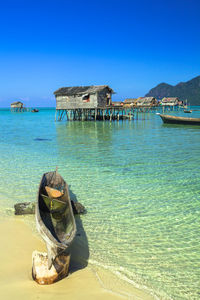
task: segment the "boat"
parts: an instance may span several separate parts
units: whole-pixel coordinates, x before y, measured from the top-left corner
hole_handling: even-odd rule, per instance
[[[39,110],[37,109],[32,109],[31,112],[36,113],[34,112],[39,112]]]
[[[161,118],[163,122],[163,123],[172,124],[176,124],[193,125],[200,125],[200,118],[195,118],[181,117],[169,115],[165,115],[163,114],[157,113]]]
[[[184,113],[192,113],[192,110],[184,110]]]
[[[70,246],[75,238],[76,232],[76,225],[70,198],[68,186],[67,184],[61,176],[57,171],[44,173],[41,179],[38,191],[38,194],[36,206],[36,226],[38,230],[46,244],[48,257],[48,269],[50,270],[55,261],[56,257],[60,255],[66,255],[70,256]]]

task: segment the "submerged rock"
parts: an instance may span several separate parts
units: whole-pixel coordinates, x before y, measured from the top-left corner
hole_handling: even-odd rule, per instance
[[[15,212],[15,216],[16,215],[35,214],[35,202],[25,202],[21,203],[18,203],[14,205]],[[86,209],[85,208],[81,203],[77,202],[71,201],[72,206],[74,215],[78,214],[82,214],[86,213]]]
[[[84,214],[86,213],[86,209],[85,208],[81,203],[72,201],[71,202],[73,210],[73,212],[75,215],[78,214]]]
[[[15,215],[33,214],[35,214],[35,202],[26,202],[22,203],[18,203],[14,205],[15,211]]]

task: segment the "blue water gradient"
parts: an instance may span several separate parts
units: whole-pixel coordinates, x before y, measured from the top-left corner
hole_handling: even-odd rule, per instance
[[[1,213],[10,208],[17,202],[30,201],[35,201],[39,182],[43,173],[54,169],[58,166],[59,172],[69,184],[71,193],[87,208],[87,214],[82,217],[83,226],[87,236],[91,263],[100,265],[113,271],[118,276],[138,286],[145,287],[162,299],[200,299],[200,225],[200,126],[164,125],[159,116],[155,112],[147,114],[140,113],[138,120],[113,122],[55,122],[55,109],[40,109],[39,113],[12,113],[8,110],[0,110],[1,131],[0,136],[1,173],[0,194],[0,209]],[[190,117],[200,117],[200,107],[193,107],[198,111],[193,111]],[[170,112],[170,114],[182,115],[187,116],[182,112]]]

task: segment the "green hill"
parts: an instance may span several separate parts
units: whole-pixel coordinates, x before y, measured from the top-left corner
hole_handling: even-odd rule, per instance
[[[186,100],[187,98],[187,102],[191,105],[200,105],[200,76],[198,76],[186,82],[181,82],[174,86],[164,83],[162,83],[151,89],[145,96],[152,97],[154,97],[158,99],[162,99],[164,97],[177,97],[181,100]]]

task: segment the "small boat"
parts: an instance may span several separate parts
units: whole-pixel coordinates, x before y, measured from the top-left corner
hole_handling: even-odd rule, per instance
[[[163,114],[157,113],[161,118],[163,122],[164,123],[171,124],[175,124],[192,125],[200,125],[200,118],[195,118],[181,117],[169,115],[165,115]]]
[[[67,183],[64,180],[61,176],[57,171],[44,173],[41,180],[39,187],[37,200],[36,207],[36,226],[38,230],[45,242],[47,247],[48,255],[48,269],[50,269],[55,260],[57,256],[62,254],[66,255],[70,255],[70,246],[75,238],[76,232],[76,226]]]
[[[39,112],[39,110],[37,109],[32,109],[31,112],[36,113],[34,112]]]
[[[184,113],[192,113],[192,110],[184,110]]]

